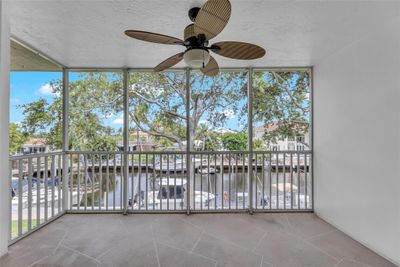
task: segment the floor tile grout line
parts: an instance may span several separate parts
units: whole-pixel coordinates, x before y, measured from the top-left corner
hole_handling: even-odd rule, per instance
[[[190,251],[187,251],[181,248],[176,247],[169,244],[168,244],[161,242],[158,241],[157,243],[161,245],[163,245],[171,248],[176,249],[183,252],[190,254],[191,254],[202,257],[204,258],[215,262],[218,263],[218,261],[217,260],[206,256],[199,253],[194,252]]]
[[[287,220],[288,226],[291,230],[296,231],[292,233],[290,232],[287,233],[290,234],[294,236],[296,236],[302,240],[307,240],[311,239],[315,237],[321,236],[327,234],[334,232],[339,230],[335,228],[332,230],[328,230],[330,231],[320,233],[312,236],[303,236],[299,234],[295,233],[298,230],[290,223],[289,219],[288,214],[285,214],[285,216]]]
[[[263,267],[264,261],[264,257],[262,254],[261,267]],[[269,265],[273,267],[278,267],[270,262],[266,261],[266,263],[270,264]]]
[[[26,255],[27,254],[18,255],[20,254],[19,252],[17,256],[13,256],[17,254],[10,253],[10,247],[11,247],[17,244],[18,243],[15,243],[9,247],[9,252],[8,250],[7,254],[3,255],[0,259],[7,255],[12,256],[10,257],[15,257],[15,259],[19,259]],[[33,232],[31,236],[26,237],[26,240],[30,239],[28,238],[33,238],[33,236],[40,234],[40,230],[42,230],[43,232],[43,229],[39,229],[39,231],[38,231],[34,233]],[[59,231],[63,231],[64,233],[64,235],[66,231],[60,228],[57,228],[56,226],[55,230]],[[22,241],[21,239],[20,241]]]
[[[343,257],[334,267],[340,266],[339,265],[340,263],[346,260],[349,261],[363,265],[366,267],[375,267],[366,263],[361,262],[353,259],[348,259],[350,258]]]
[[[150,226],[151,227],[151,231],[153,244],[155,250],[157,262],[159,267],[161,267],[158,251],[157,242],[156,244],[155,237],[153,227],[153,221]]]
[[[257,256],[263,256],[259,254],[250,250],[247,248],[235,243],[235,242],[225,239],[221,238],[221,237],[214,234],[215,235],[211,235],[212,233],[205,232],[205,234],[207,234],[211,236],[211,237],[216,239],[222,242],[224,242],[236,247],[242,250],[248,251],[249,252]]]
[[[192,252],[193,252],[197,245],[200,241],[202,237],[204,232],[205,232],[203,229],[202,231],[194,244],[191,250],[189,251]]]
[[[251,250],[254,254],[255,252],[255,251],[259,245],[260,245],[262,241],[268,234],[268,232],[264,232],[263,236],[262,236],[256,244],[255,247]]]
[[[160,248],[158,244],[163,245],[185,251],[186,253],[190,253],[215,261],[215,260],[206,256],[194,252],[198,246],[205,234],[209,235],[214,238],[223,242],[252,253],[253,254],[261,257],[261,266],[268,263],[275,267],[274,265],[266,261],[264,263],[264,256],[254,252],[262,243],[263,239],[266,238],[271,231],[268,231],[261,228],[263,235],[252,250],[242,246],[240,242],[242,240],[231,239],[229,233],[232,231],[219,231],[216,227],[217,231],[206,232],[203,228],[208,225],[203,223],[203,220],[199,220],[201,226],[192,223],[191,221],[179,216],[175,218],[182,222],[195,227],[201,231],[193,246],[189,252],[184,249],[178,248],[161,242],[157,242],[156,239],[155,231],[156,224],[152,222],[150,223],[153,245],[154,245],[158,264],[161,267],[159,255]],[[308,237],[300,234],[300,228],[295,224],[296,220],[293,221],[293,227],[290,221],[290,215],[285,214],[286,219],[281,222],[290,227],[281,232],[291,236],[296,237],[296,239],[300,240],[333,259],[338,262],[332,263],[336,267],[342,263],[347,261],[360,264],[366,267],[373,267],[372,265],[356,260],[351,257],[336,257],[330,254],[330,250],[326,251],[324,248],[320,248],[312,242],[313,240],[321,236],[328,235],[335,232],[344,233],[339,230],[335,228],[335,229],[309,236]],[[31,266],[50,257],[61,247],[63,247],[83,256],[87,257],[95,261],[98,265],[102,263],[97,257],[92,257],[65,245],[68,235],[73,229],[68,226],[66,229],[55,227],[55,230],[59,231],[59,234],[64,233],[60,240],[56,241],[56,247],[47,251],[49,254],[28,265]],[[128,230],[130,225],[125,223],[124,219],[120,219],[118,223],[122,225],[124,230]],[[254,242],[258,238],[252,238]],[[245,221],[243,217],[240,221]],[[19,257],[15,257],[18,258],[23,257],[23,254]],[[216,260],[216,266],[219,264]],[[239,240],[239,244],[235,243]]]
[[[193,226],[194,227],[195,227],[200,230],[205,231],[205,230],[204,228],[189,221],[181,218],[179,218],[182,222],[187,223]]]
[[[240,245],[235,243],[235,242],[227,240],[227,239],[222,238],[219,236],[214,234],[213,236],[212,233],[206,232],[204,233],[207,234],[220,241],[225,242],[232,245],[237,247],[238,248],[248,250],[247,248],[243,247]]]
[[[343,263],[344,258],[343,258],[335,264],[334,267],[337,267],[342,261]]]
[[[305,240],[309,240],[322,236],[326,235],[336,232],[340,231],[337,229],[333,229],[335,230],[332,230],[325,232],[317,234],[312,236],[306,237],[304,237]]]
[[[60,241],[59,241],[57,245],[53,251],[52,254],[54,255],[56,251],[60,246],[63,241],[63,239],[64,241],[68,233],[66,230],[63,236]]]
[[[49,255],[48,255],[46,256],[45,256],[39,259],[28,265],[28,267],[31,267],[40,262],[46,259],[47,258],[49,258]]]
[[[361,264],[366,266],[367,267],[375,267],[371,265],[363,262],[358,261],[354,259],[349,259],[345,257],[344,256],[343,260],[353,261],[353,262]]]
[[[177,217],[181,220],[203,231],[207,234],[212,236],[217,239],[221,241],[229,243],[239,248],[247,250],[253,253],[255,255],[260,256],[262,256],[247,248],[235,243],[235,242],[225,239],[219,236],[218,237],[218,232],[217,234],[210,232],[206,231],[203,227],[197,225],[180,217]],[[261,228],[258,229],[263,232],[265,234],[269,232]],[[260,240],[261,242],[261,239]]]
[[[247,220],[247,216],[249,216],[248,214],[244,214],[242,214],[246,216],[237,217],[240,219],[240,220],[246,224],[250,223],[245,220]],[[259,230],[263,232],[269,232],[267,231],[263,228],[258,226],[258,225],[253,226],[255,227]],[[251,214],[250,219],[253,218],[257,218],[254,216],[260,215],[256,213],[252,215]],[[241,214],[236,214],[239,215],[243,215]]]
[[[101,263],[101,260],[100,259],[105,255],[113,249],[111,248],[108,249],[97,256],[96,255],[96,259],[98,259]]]
[[[340,261],[340,259],[335,257],[336,256],[331,255],[327,252],[324,250],[323,250],[317,246],[316,246],[307,240],[303,239],[303,243],[304,242],[309,245],[313,247],[326,255],[337,261]]]
[[[291,224],[287,215],[288,214],[284,214],[286,219],[286,221],[288,225],[289,228],[292,228]]]
[[[61,244],[60,247],[63,247],[72,251],[81,255],[89,258],[97,262],[97,263],[101,263],[100,261],[93,257],[89,255],[83,253],[79,251],[69,247],[65,245]]]

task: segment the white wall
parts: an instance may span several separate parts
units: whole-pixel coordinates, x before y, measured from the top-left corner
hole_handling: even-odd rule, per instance
[[[7,13],[5,9],[6,1],[0,1],[0,126],[1,124],[0,131],[0,256],[6,253],[8,248],[9,219],[9,196],[10,192],[9,179],[9,171],[8,162],[9,148],[8,149],[9,139],[8,128],[9,122],[9,80],[10,46],[9,26]]]
[[[348,45],[317,62],[314,69],[314,109],[315,209],[317,214],[366,246],[394,262],[400,263],[400,120],[400,18],[381,25],[365,37]]]

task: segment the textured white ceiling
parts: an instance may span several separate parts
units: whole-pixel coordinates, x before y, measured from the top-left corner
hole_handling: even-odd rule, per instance
[[[110,0],[106,1],[80,0],[26,1],[17,0],[10,1],[11,23],[11,31],[13,35],[67,66],[74,67],[153,67],[166,58],[183,50],[183,47],[147,43],[129,38],[122,33],[127,29],[136,29],[166,34],[182,38],[184,27],[190,23],[186,12],[192,7],[201,5],[205,1],[195,0]],[[255,43],[267,49],[267,55],[261,59],[249,61],[232,60],[214,55],[221,67],[276,66],[311,66],[330,53],[366,36],[370,30],[381,26],[383,21],[388,21],[400,15],[400,1],[282,1],[232,0],[232,15],[229,23],[222,33],[211,41],[235,40]],[[184,67],[182,63],[177,67]]]

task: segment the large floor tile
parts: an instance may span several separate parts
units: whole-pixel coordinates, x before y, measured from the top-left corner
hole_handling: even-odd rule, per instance
[[[255,225],[250,225],[246,219],[249,215],[245,214],[221,214],[217,216],[214,214],[197,214],[186,217],[189,222],[202,228],[205,232],[224,240],[235,243],[237,245],[246,248],[254,248],[263,236],[265,231]]]
[[[62,242],[62,244],[73,249],[81,252],[95,258],[107,251],[108,249],[126,236],[126,234],[123,229],[124,229],[119,220],[105,220],[98,217],[99,221],[97,222],[94,220],[85,220],[81,223],[77,220],[77,225],[72,227],[68,230],[66,235]]]
[[[35,232],[23,239],[17,242],[9,247],[9,254],[20,254],[28,251],[31,249],[54,249],[60,242],[64,238],[66,231],[56,228],[52,228],[50,223],[50,225],[44,227]]]
[[[256,227],[260,229],[262,229],[266,232],[274,232],[276,231],[281,232],[285,232],[292,231],[292,229],[289,224],[286,214],[282,213],[257,213],[251,216],[247,216],[242,218],[248,225],[252,227]]]
[[[76,252],[66,247],[60,246],[55,252],[55,253],[47,257],[46,257],[32,265],[32,267],[53,267],[57,266],[64,267],[79,267],[86,266],[84,267],[98,266],[99,262],[91,258]]]
[[[289,233],[273,232],[267,234],[259,244],[255,250],[255,252],[263,256],[265,261],[279,267],[299,267],[303,266],[314,267],[319,267],[323,266],[326,267],[333,266],[339,261],[327,255],[298,237]]]
[[[65,235],[65,231],[61,229],[50,227],[51,224],[42,228],[11,246],[10,245],[8,254],[0,259],[0,267],[17,266],[27,266],[43,258],[52,254],[61,241]]]
[[[318,235],[337,230],[335,228],[321,219],[313,213],[293,213],[291,214],[287,214],[288,221],[294,233],[305,238],[310,238]]]
[[[216,261],[214,260],[192,252],[188,252],[183,250],[171,247],[167,245],[161,244],[157,244],[159,261],[161,267],[189,267],[187,266],[194,267],[215,267]]]
[[[7,254],[0,258],[0,266],[3,267],[25,267],[30,265],[42,259],[51,255],[53,251],[52,249],[32,249],[34,248],[28,249],[27,247],[27,252],[21,252],[21,254],[20,255],[16,254]]]
[[[369,267],[369,265],[365,265],[365,264],[349,260],[345,259],[344,259],[338,263],[335,267]]]
[[[8,254],[0,258],[0,267],[26,267],[35,264],[39,266],[91,266],[114,267],[147,266],[151,267],[170,266],[239,266],[284,267],[301,266],[348,267],[374,266],[375,267],[395,266],[312,214],[255,214],[251,217],[247,214],[209,214],[175,215],[157,214],[149,215],[137,214],[125,216],[118,214],[80,215],[65,215],[10,247]]]
[[[157,255],[156,250],[155,243],[153,240],[150,227],[152,226],[148,225],[147,227],[142,225],[137,228],[139,228],[137,232],[131,235],[127,236],[127,238],[121,240],[115,244],[111,246],[109,250],[101,255],[98,259],[101,263],[101,267],[136,267],[143,266],[154,267],[158,267]]]
[[[254,266],[258,267],[261,266],[262,258],[260,255],[255,254],[251,251],[238,246],[233,243],[222,240],[214,237],[209,234],[203,234],[201,238],[193,251],[206,257],[214,259],[218,262],[217,266],[243,266],[250,267]]]
[[[369,265],[378,267],[391,266],[396,266],[386,260],[370,250],[359,243],[355,241],[343,233],[339,231],[332,232],[309,239],[309,243],[310,242],[321,249],[337,258],[342,259],[344,258],[358,262],[364,263]]]
[[[190,251],[196,242],[199,238],[203,230],[195,227],[189,223],[181,219],[177,216],[174,217],[169,215],[163,217],[161,216],[157,219],[153,221],[152,226],[155,241],[169,245],[181,249]]]

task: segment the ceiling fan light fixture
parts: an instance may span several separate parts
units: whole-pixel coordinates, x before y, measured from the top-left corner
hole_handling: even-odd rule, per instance
[[[210,55],[208,51],[204,49],[196,48],[188,50],[187,50],[184,55],[184,60],[185,62],[189,67],[194,69],[203,68],[207,65],[210,60]]]

